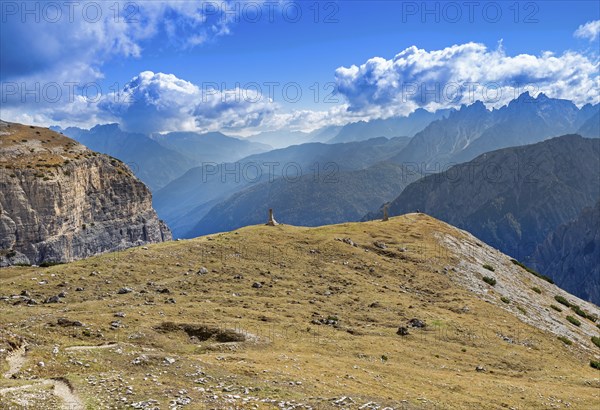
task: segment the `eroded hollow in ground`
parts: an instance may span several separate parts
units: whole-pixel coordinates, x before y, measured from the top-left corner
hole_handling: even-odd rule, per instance
[[[189,336],[191,340],[196,340],[200,342],[214,340],[220,343],[239,342],[243,342],[247,340],[247,336],[238,331],[231,329],[227,329],[203,325],[189,324],[179,324],[171,322],[165,322],[155,328],[158,332],[169,332],[184,331]]]

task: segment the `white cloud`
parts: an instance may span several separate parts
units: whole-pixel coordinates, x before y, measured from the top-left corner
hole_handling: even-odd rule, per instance
[[[480,100],[492,107],[500,107],[526,90],[535,92],[541,91],[551,97],[569,99],[580,105],[589,102],[598,102],[598,76],[599,63],[581,54],[570,51],[558,56],[546,51],[538,56],[526,54],[507,56],[501,45],[496,50],[489,50],[482,44],[469,43],[438,50],[427,51],[413,46],[404,50],[389,60],[379,57],[372,58],[359,66],[339,67],[335,73],[339,93],[347,98],[350,110],[383,117],[408,113],[419,107],[431,109],[451,107]]]
[[[578,38],[588,39],[590,41],[595,41],[599,37],[600,33],[600,20],[594,20],[596,21],[591,21],[579,26],[577,30],[574,32],[574,36]]]
[[[0,29],[2,56],[0,63],[0,81],[58,81],[65,79],[82,83],[95,80],[101,77],[100,66],[117,58],[139,58],[142,54],[148,41],[158,41],[162,47],[190,48],[230,32],[230,26],[236,21],[234,0],[188,1],[171,0],[132,2],[100,2],[96,1],[62,2],[44,0],[33,2],[13,2],[8,6],[3,5],[2,22]]]
[[[133,78],[120,93],[112,93],[105,96],[99,104],[100,110],[117,119],[123,129],[144,133],[191,130],[204,132],[220,130],[239,131],[249,131],[268,127],[273,121],[278,107],[254,90],[238,89],[219,89],[207,88],[203,90],[190,82],[177,78],[175,75],[146,71]]]

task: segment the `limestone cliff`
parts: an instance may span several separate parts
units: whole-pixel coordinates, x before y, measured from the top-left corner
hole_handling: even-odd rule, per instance
[[[92,151],[71,139],[47,129],[0,121],[0,267],[20,263],[66,262],[104,252],[155,242],[170,240],[171,234],[167,226],[159,220],[152,206],[151,194],[147,187],[135,177],[123,163],[113,158]]]

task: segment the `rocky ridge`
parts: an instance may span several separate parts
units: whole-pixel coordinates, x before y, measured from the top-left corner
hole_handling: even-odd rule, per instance
[[[151,194],[147,187],[132,174],[128,167],[118,160],[92,151],[80,144],[62,135],[48,129],[5,122],[0,123],[0,266],[66,262],[105,252],[172,239],[170,230],[157,216],[152,206]]]

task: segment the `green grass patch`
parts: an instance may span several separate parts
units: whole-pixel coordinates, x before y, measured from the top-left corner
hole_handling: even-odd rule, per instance
[[[595,317],[595,315],[590,314],[579,307],[580,306],[575,305],[571,305],[571,309],[578,315],[593,322],[597,322],[597,317]]]
[[[571,323],[576,326],[580,326],[581,324],[581,322],[577,319],[572,316],[567,316],[566,319]]]
[[[536,287],[532,287],[531,289],[535,292],[539,294],[543,293],[542,292],[540,288]]]
[[[562,312],[562,309],[557,306],[552,304],[551,306],[550,304],[550,308],[551,308],[558,312]]]
[[[507,297],[504,296],[500,298],[502,302],[504,302],[506,304],[510,304],[510,299]]]
[[[572,341],[567,338],[568,337],[562,336],[557,336],[558,340],[562,341],[565,345],[572,345]]]
[[[595,336],[594,335],[591,339],[594,344],[598,347],[600,348],[600,337]]]
[[[491,277],[485,276],[483,277],[483,281],[490,285],[491,286],[495,286],[496,282],[497,283],[496,279]]]
[[[545,275],[541,274],[538,272],[528,267],[522,263],[514,259],[511,259],[511,262],[537,277],[546,281],[554,285],[554,281],[552,279]]]
[[[63,262],[45,261],[41,263],[40,263],[39,267],[50,267],[63,264]]]
[[[564,306],[571,307],[571,305],[569,301],[563,297],[559,295],[556,295],[554,298],[556,301],[564,305]]]
[[[596,361],[592,360],[590,361],[590,365],[592,368],[600,370],[600,361]]]
[[[484,264],[483,267],[484,268],[490,271],[494,272],[495,270],[496,269],[492,266],[488,264]]]

